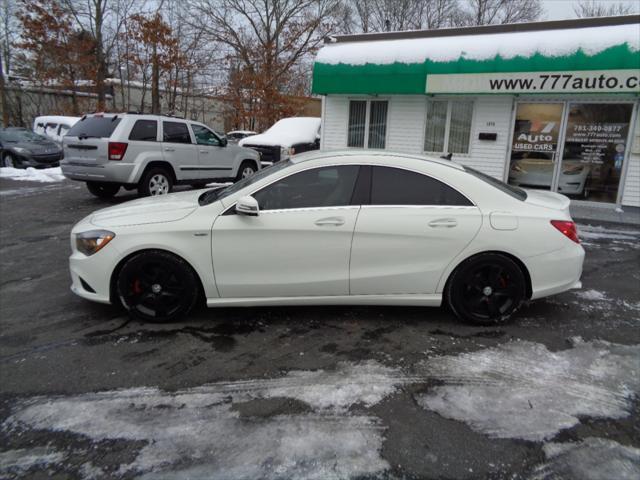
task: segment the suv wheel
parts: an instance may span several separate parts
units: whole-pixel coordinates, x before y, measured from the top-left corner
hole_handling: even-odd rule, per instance
[[[173,185],[173,181],[171,176],[166,169],[160,168],[152,168],[146,172],[139,184],[138,191],[140,195],[149,196],[165,195],[171,192]]]
[[[2,167],[11,167],[15,168],[16,166],[16,162],[14,158],[10,153],[6,153],[2,158]]]
[[[249,177],[256,173],[257,170],[254,162],[250,161],[243,161],[239,169],[237,174],[236,181]]]
[[[86,184],[89,192],[96,196],[96,197],[106,199],[111,198],[117,194],[120,189],[120,185],[115,183],[95,182],[87,182]]]

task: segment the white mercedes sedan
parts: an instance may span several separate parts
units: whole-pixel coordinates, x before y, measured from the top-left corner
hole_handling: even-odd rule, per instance
[[[460,319],[479,325],[505,322],[524,302],[580,287],[584,252],[569,212],[569,200],[561,194],[515,188],[475,170],[444,160],[383,151],[351,150],[342,152],[313,151],[276,164],[225,188],[192,191],[136,200],[97,211],[79,222],[72,230],[70,266],[73,292],[84,298],[103,303],[121,304],[134,318],[150,321],[174,321],[187,314],[201,298],[210,306],[335,305],[388,305],[439,306],[445,302]]]

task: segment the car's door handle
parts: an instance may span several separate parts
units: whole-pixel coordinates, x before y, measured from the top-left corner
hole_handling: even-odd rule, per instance
[[[330,218],[325,218],[315,221],[315,225],[320,227],[325,226],[341,226],[345,224],[345,222],[344,218],[340,217],[328,217]]]
[[[199,150],[200,153],[204,154],[208,154],[210,152],[207,150]]]
[[[457,222],[455,219],[447,218],[442,218],[444,219],[440,219],[434,220],[428,223],[429,226],[433,228],[452,228],[457,226]]]
[[[164,150],[168,152],[172,152],[176,150],[175,149],[170,147],[165,147],[165,149]]]

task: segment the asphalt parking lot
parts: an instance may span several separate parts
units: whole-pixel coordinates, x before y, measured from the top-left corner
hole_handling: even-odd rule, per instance
[[[160,325],[132,322],[118,309],[84,301],[70,293],[67,263],[71,225],[92,211],[110,204],[92,197],[81,184],[68,182],[38,183],[0,179],[0,478],[306,478],[403,479],[434,478],[541,479],[640,479],[640,227],[605,224],[579,224],[587,256],[582,289],[527,304],[510,325],[483,328],[460,325],[445,308],[293,308],[199,309],[184,323]],[[134,198],[120,193],[113,202]]]

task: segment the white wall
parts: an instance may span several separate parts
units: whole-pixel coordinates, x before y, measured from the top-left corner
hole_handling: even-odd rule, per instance
[[[498,97],[482,96],[474,99],[474,114],[469,155],[455,155],[454,160],[462,164],[471,166],[500,179],[504,178],[506,158],[511,124],[512,97]],[[388,150],[418,154],[423,154],[424,133],[426,118],[426,96],[395,96],[389,97],[379,96],[380,100],[389,99],[389,106],[386,147]],[[362,98],[364,97],[327,96],[325,102],[325,113],[322,140],[322,149],[338,149],[347,148],[348,108],[350,98]],[[497,141],[478,141],[479,132],[497,133]]]
[[[632,147],[629,157],[629,162],[624,185],[622,204],[626,206],[640,207],[640,118],[637,118],[632,140]]]

